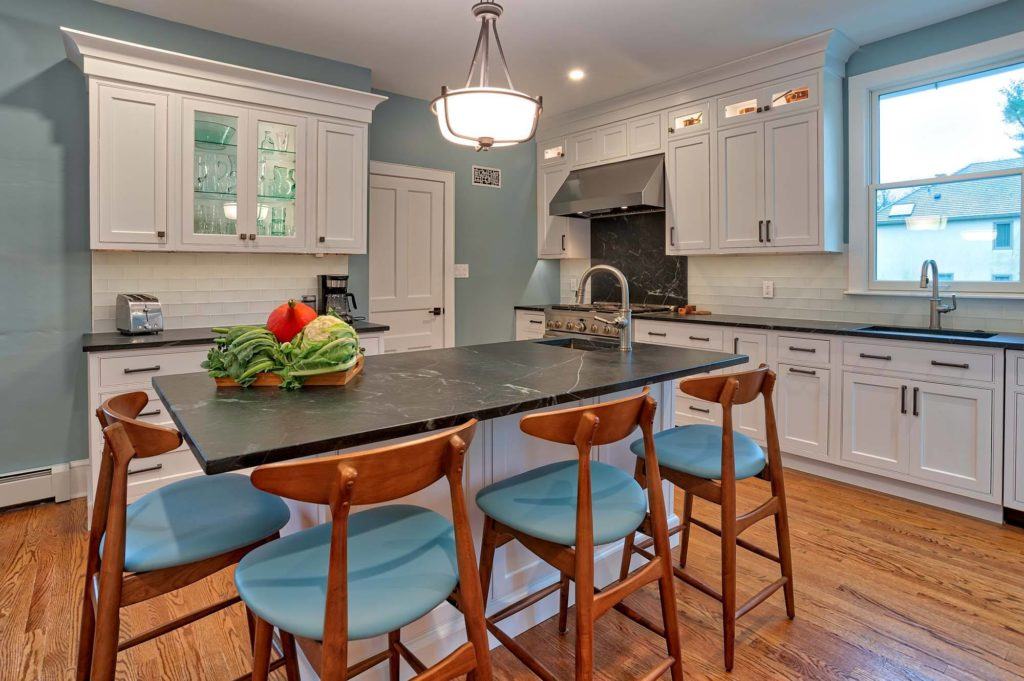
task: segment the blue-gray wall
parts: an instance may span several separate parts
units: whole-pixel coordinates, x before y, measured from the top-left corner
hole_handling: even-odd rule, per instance
[[[91,312],[88,201],[87,93],[85,76],[66,59],[58,29],[61,25],[194,55],[365,90],[370,88],[370,70],[208,32],[83,0],[0,0],[0,226],[3,238],[0,254],[0,447],[0,474],[87,456],[87,395],[86,364],[79,340],[90,327]]]
[[[536,259],[536,179],[535,144],[531,143],[479,153],[443,140],[426,101],[382,91],[389,99],[376,108],[370,131],[369,159],[453,171],[455,175],[455,261],[469,264],[470,278],[455,280],[456,343],[460,345],[508,340],[512,337],[512,306],[522,303],[546,303],[558,301],[558,261]],[[357,294],[360,311],[366,311],[367,273],[368,256],[351,256],[349,260],[351,284]],[[498,189],[471,186],[471,166],[475,164],[502,169],[502,187]]]

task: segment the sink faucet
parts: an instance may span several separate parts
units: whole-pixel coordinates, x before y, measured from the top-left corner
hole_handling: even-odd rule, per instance
[[[611,320],[595,315],[596,320],[617,327],[619,335],[619,350],[624,352],[632,350],[631,329],[631,314],[629,302],[629,292],[628,283],[622,271],[609,265],[600,264],[589,267],[581,276],[576,295],[576,303],[582,306],[585,295],[586,284],[595,272],[606,272],[614,276],[617,280],[621,290],[621,305],[617,316]]]
[[[923,261],[920,278],[920,288],[928,288],[930,275],[931,292],[930,305],[929,329],[937,330],[941,329],[941,314],[948,313],[957,309],[956,295],[952,294],[950,304],[944,304],[939,294],[939,279],[936,261],[932,259]]]

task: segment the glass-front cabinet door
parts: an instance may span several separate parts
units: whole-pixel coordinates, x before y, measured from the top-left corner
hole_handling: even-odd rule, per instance
[[[257,247],[265,247],[271,250],[304,249],[306,245],[305,219],[306,191],[304,172],[306,165],[306,127],[304,118],[274,112],[250,110],[250,119],[254,152],[254,165],[251,172],[255,183],[255,202],[248,231],[254,234]]]
[[[249,150],[244,143],[248,125],[248,113],[246,109],[218,103],[186,98],[183,102],[183,143],[182,242],[188,244],[217,246],[219,251],[246,247],[250,231],[246,227],[251,199],[242,171],[248,164]]]

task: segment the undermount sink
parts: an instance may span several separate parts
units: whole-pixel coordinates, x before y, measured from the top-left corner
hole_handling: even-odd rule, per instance
[[[618,350],[618,344],[604,341],[572,337],[561,337],[559,338],[548,338],[536,342],[541,344],[570,349],[586,351],[607,350]]]
[[[934,329],[873,325],[859,328],[855,330],[862,332],[875,333],[895,333],[913,335],[925,335],[949,337],[955,337],[979,339],[987,339],[995,336],[998,334],[981,331],[968,331],[944,329]]]

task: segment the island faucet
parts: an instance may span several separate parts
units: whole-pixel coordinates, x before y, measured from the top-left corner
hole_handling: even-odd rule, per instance
[[[941,330],[941,314],[948,313],[957,309],[956,295],[952,293],[950,304],[944,304],[939,294],[939,278],[937,265],[935,259],[926,259],[922,265],[920,279],[920,288],[927,288],[931,283],[929,330]]]
[[[598,264],[588,268],[581,276],[576,294],[576,303],[582,306],[585,295],[586,285],[595,272],[606,272],[614,276],[617,280],[621,290],[621,300],[620,309],[617,316],[611,320],[599,316],[595,316],[596,320],[613,326],[618,329],[619,337],[619,350],[624,352],[632,350],[631,325],[631,315],[629,299],[629,287],[625,276],[621,270],[605,264]]]

